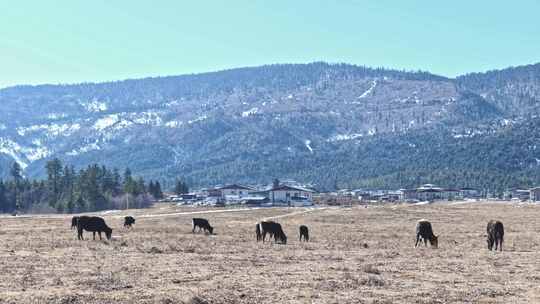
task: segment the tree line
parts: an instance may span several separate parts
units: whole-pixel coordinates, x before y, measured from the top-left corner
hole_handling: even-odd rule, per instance
[[[93,164],[77,171],[74,166],[65,165],[58,159],[54,159],[47,162],[45,166],[47,179],[33,180],[24,177],[20,165],[15,161],[11,167],[9,180],[0,180],[0,212],[6,213],[55,211],[61,213],[89,212],[110,209],[142,208],[149,207],[154,200],[163,198],[163,193],[159,181],[151,181],[147,182],[141,177],[134,177],[129,167],[121,174],[117,168],[111,169],[101,165]]]

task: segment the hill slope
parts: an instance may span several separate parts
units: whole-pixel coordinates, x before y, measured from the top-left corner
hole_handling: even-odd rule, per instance
[[[0,118],[0,174],[6,174],[10,161],[20,162],[28,176],[42,175],[44,162],[54,156],[80,166],[94,161],[121,168],[128,166],[136,173],[166,181],[182,175],[201,185],[225,182],[267,182],[274,177],[288,177],[315,183],[324,188],[332,188],[337,183],[341,186],[405,186],[421,180],[456,181],[489,187],[502,187],[502,177],[490,182],[481,177],[464,180],[471,173],[497,177],[500,172],[522,176],[531,170],[529,161],[540,155],[523,145],[526,137],[537,138],[536,117],[540,100],[540,64],[449,79],[424,72],[407,72],[339,64],[313,63],[290,65],[274,65],[201,74],[133,80],[96,84],[21,86],[0,90],[0,102],[3,114]],[[495,164],[488,158],[478,156],[498,152],[500,162]],[[523,163],[503,169],[500,163],[513,164],[517,161]],[[443,177],[449,174],[457,175],[453,180]],[[540,182],[536,180],[519,181],[526,183]]]

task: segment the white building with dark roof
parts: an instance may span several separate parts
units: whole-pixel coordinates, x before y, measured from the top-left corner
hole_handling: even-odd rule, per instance
[[[234,197],[241,198],[249,196],[249,192],[254,191],[255,189],[245,186],[236,184],[233,184],[224,186],[214,189],[214,190],[219,193],[221,198],[225,199],[229,197]]]
[[[304,188],[285,185],[279,185],[281,186],[274,187],[268,191],[268,195],[270,202],[275,203],[284,203],[288,205],[312,205],[312,202],[314,190]]]

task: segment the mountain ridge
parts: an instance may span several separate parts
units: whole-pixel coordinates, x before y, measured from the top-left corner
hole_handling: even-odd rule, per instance
[[[323,188],[330,188],[338,178],[340,168],[356,155],[337,152],[350,144],[373,143],[388,137],[396,141],[411,134],[425,134],[424,130],[439,130],[426,136],[426,142],[438,136],[465,136],[502,132],[511,125],[533,119],[540,111],[540,64],[465,75],[451,79],[426,72],[411,72],[352,65],[317,62],[308,64],[281,64],[243,68],[207,73],[137,79],[111,82],[61,85],[19,86],[0,89],[0,100],[4,114],[0,121],[0,172],[5,172],[10,161],[20,161],[29,177],[43,175],[42,165],[48,158],[57,157],[80,166],[93,162],[132,168],[136,172],[165,182],[181,175],[191,179],[193,184],[206,185],[230,181],[259,182],[276,177],[308,178]],[[334,164],[335,170],[322,174],[303,162],[317,156],[319,164]],[[348,174],[351,186],[360,186],[378,176],[375,169],[372,175]],[[377,152],[367,156],[366,163],[379,163]],[[292,173],[290,168],[299,168]]]

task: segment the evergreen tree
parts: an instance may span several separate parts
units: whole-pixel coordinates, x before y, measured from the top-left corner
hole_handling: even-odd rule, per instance
[[[184,182],[178,179],[176,181],[175,188],[175,192],[177,195],[189,193],[189,189],[188,185]]]
[[[7,190],[2,180],[0,180],[0,212],[5,213],[5,212],[9,212],[11,210],[8,210],[8,203],[6,194]]]
[[[160,183],[157,180],[154,186],[155,190],[155,195],[153,196],[157,199],[163,199],[164,197],[161,187]]]
[[[55,158],[56,159],[51,160],[46,163],[47,181],[49,193],[49,202],[50,206],[55,207],[57,206],[60,196],[61,185],[62,169],[62,164],[59,159]]]

